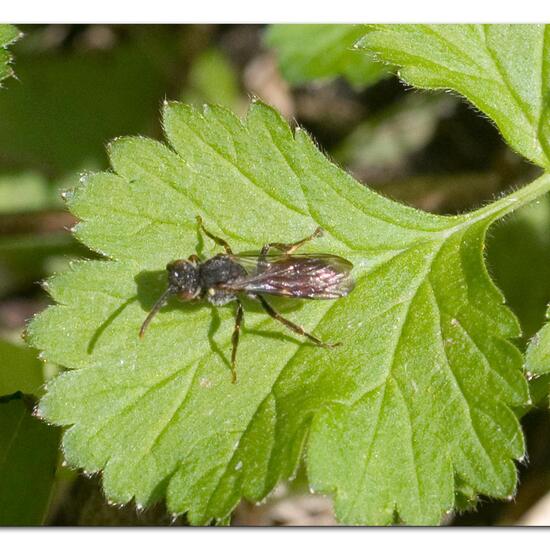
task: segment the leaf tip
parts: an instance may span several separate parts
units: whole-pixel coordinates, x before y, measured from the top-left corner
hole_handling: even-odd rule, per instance
[[[69,203],[71,200],[74,194],[74,189],[70,188],[72,189],[65,189],[60,192],[60,195],[62,199],[65,203]]]
[[[32,410],[32,411],[31,415],[36,418],[41,419],[42,419],[42,415],[38,405],[35,405]]]
[[[112,151],[116,146],[118,142],[120,142],[122,138],[121,136],[118,136],[113,138],[107,143],[106,148],[108,155],[110,156]]]
[[[46,292],[49,293],[50,283],[49,284],[49,279],[45,279],[43,280],[38,282],[39,286]]]
[[[163,119],[165,118],[167,114],[174,110],[178,109],[182,109],[186,107],[190,109],[192,108],[192,107],[184,103],[173,100],[169,100],[165,99],[163,102],[162,107]]]

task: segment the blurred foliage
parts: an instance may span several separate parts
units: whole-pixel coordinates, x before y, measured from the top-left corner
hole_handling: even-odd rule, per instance
[[[176,36],[160,28],[154,34],[141,27],[137,26],[124,33],[118,33],[114,28],[103,40],[109,45],[114,42],[116,47],[90,49],[61,47],[46,48],[46,30],[37,30],[28,41],[20,41],[16,48],[18,81],[11,81],[0,97],[0,167],[31,166],[51,176],[105,163],[104,150],[105,142],[119,135],[139,133],[155,133],[154,121],[170,84],[166,65],[177,60]]]
[[[343,76],[353,85],[359,88],[373,84],[388,73],[384,65],[357,51],[355,44],[364,34],[364,25],[326,24],[321,25],[305,24],[282,24],[271,26],[266,37],[266,43],[277,51],[281,70],[285,78],[293,85],[301,84],[314,80],[320,80]]]
[[[27,292],[33,294],[39,290],[37,282],[50,275],[55,271],[50,268],[57,264],[51,259],[82,256],[90,256],[89,252],[69,235],[61,231],[43,235],[17,235],[6,237],[0,237],[0,298],[5,297],[10,293],[19,292]]]
[[[0,214],[30,211],[34,211],[48,208],[57,202],[55,194],[50,191],[47,179],[39,173],[34,172],[18,172],[6,174],[0,174]]]
[[[259,95],[308,129],[330,156],[363,181],[394,199],[439,213],[464,212],[488,201],[494,196],[533,177],[534,168],[510,152],[493,126],[454,96],[406,91],[396,78],[387,75],[378,64],[351,48],[362,33],[360,26],[328,25],[322,34],[312,25],[282,25],[267,29],[255,25],[213,26],[46,25],[21,27],[26,36],[11,46],[17,78],[3,81],[0,96],[0,330],[4,336],[21,333],[25,320],[47,305],[47,297],[36,282],[62,270],[71,259],[89,254],[66,230],[75,220],[64,212],[59,190],[74,187],[83,171],[106,168],[105,144],[120,135],[160,136],[158,116],[163,100],[177,98],[196,104],[214,101],[241,112],[250,95]],[[493,226],[486,245],[489,269],[523,327],[522,347],[541,328],[550,294],[550,202],[546,199]],[[0,521],[40,522],[45,511],[57,458],[57,434],[33,418],[21,396],[0,404],[3,437],[13,433],[14,422],[22,421],[14,452],[19,466],[0,475],[0,510],[17,495],[28,511],[6,508]],[[524,417],[530,463],[520,468],[522,479],[516,500],[506,503],[476,502],[467,486],[458,489],[466,513],[448,521],[463,524],[512,523],[550,487],[549,419],[544,410],[549,377],[530,380],[533,402],[539,406]],[[54,524],[123,525],[170,523],[163,509],[138,514],[130,507],[120,510],[103,502],[97,483],[58,467],[55,492],[47,521]],[[42,366],[34,351],[0,340],[0,396],[19,391],[36,394],[43,382]],[[47,486],[33,490],[34,505],[20,484],[26,471],[47,481]],[[265,507],[253,507],[254,519],[244,503],[239,510],[250,521],[276,523]],[[273,51],[288,82],[269,64]],[[4,66],[6,51],[0,47],[0,68]],[[34,448],[35,438],[44,448]]]
[[[59,430],[48,425],[31,415],[32,405],[20,392],[8,397],[0,398],[0,526],[20,526],[41,525],[46,515],[55,479],[56,464],[58,460]]]
[[[409,93],[401,101],[362,121],[334,150],[335,159],[342,164],[352,167],[353,172],[361,176],[368,175],[367,181],[387,170],[394,170],[410,161],[411,156],[425,147],[433,138],[441,119],[450,115],[456,106],[456,102],[451,97],[442,95],[432,95]]]
[[[0,396],[12,394],[18,391],[28,394],[32,394],[37,395],[41,393],[42,386],[44,379],[41,362],[38,360],[36,351],[4,340],[0,340]]]
[[[196,60],[190,68],[188,78],[188,85],[183,91],[180,99],[184,102],[199,105],[205,103],[218,104],[242,111],[243,106],[236,71],[227,57],[218,49],[213,48],[205,51],[197,56]]]

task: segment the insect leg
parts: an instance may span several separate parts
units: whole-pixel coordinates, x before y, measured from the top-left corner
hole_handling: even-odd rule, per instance
[[[284,254],[289,255],[295,252],[299,248],[303,245],[312,240],[322,235],[323,231],[321,227],[317,227],[313,233],[307,237],[301,240],[294,243],[287,244],[283,243],[271,243],[265,244],[262,248],[260,255],[261,257],[265,257],[268,253],[271,248],[274,248],[283,252]]]
[[[232,336],[232,346],[231,363],[232,379],[232,383],[237,383],[236,358],[239,341],[242,319],[243,321],[244,311],[241,302],[237,300],[237,310],[236,312],[234,330]]]
[[[204,225],[201,217],[196,215],[196,219],[199,225],[199,228],[203,230],[203,232],[217,244],[222,246],[225,250],[227,254],[233,254],[231,248],[227,242],[223,239],[214,235],[207,230]]]
[[[333,348],[342,344],[340,343],[330,343],[324,342],[317,337],[309,333],[302,327],[285,318],[279,313],[259,294],[257,297],[263,308],[270,316],[283,324],[288,328],[294,332],[304,336],[319,346],[327,348]]]

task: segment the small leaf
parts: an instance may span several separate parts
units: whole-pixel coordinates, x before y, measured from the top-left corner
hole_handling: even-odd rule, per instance
[[[487,249],[487,261],[495,281],[506,297],[506,302],[518,318],[522,328],[522,343],[526,343],[541,327],[545,320],[546,305],[550,300],[550,231],[550,196],[547,195],[535,204],[521,209],[506,219],[505,223],[496,224],[491,233]]]
[[[277,51],[281,70],[286,80],[295,86],[313,80],[327,79],[343,76],[354,86],[361,87],[373,84],[386,75],[387,71],[382,64],[368,58],[354,49],[355,42],[365,33],[364,25],[348,25],[326,24],[322,25],[306,24],[280,24],[269,27],[265,43]]]
[[[48,507],[53,486],[58,454],[59,430],[46,425],[32,416],[21,394],[0,399],[0,526],[23,526],[40,525],[44,520]]]
[[[550,197],[547,195],[540,201],[518,211],[503,223],[495,226],[490,239],[487,258],[492,273],[506,297],[507,302],[518,318],[523,329],[522,348],[527,345],[525,370],[532,375],[538,376],[530,380],[530,393],[532,404],[536,405],[548,396],[548,377],[538,377],[550,372],[550,332],[548,326],[544,326],[546,306],[550,298],[550,236],[548,229],[550,222]]]
[[[550,373],[550,323],[546,323],[535,335],[530,342],[526,354],[526,363],[525,367],[528,373],[537,376]],[[547,318],[550,318],[550,307],[547,313]]]
[[[485,271],[482,252],[485,231],[490,222],[550,188],[549,175],[478,212],[448,218],[417,211],[381,197],[326,160],[303,130],[294,133],[273,109],[256,102],[243,122],[221,107],[206,107],[203,112],[178,103],[166,106],[163,122],[169,146],[142,137],[114,141],[109,152],[114,172],[91,175],[69,200],[70,210],[81,219],[76,236],[112,260],[81,262],[51,281],[50,292],[59,305],[47,309],[29,325],[30,340],[49,360],[72,369],[50,382],[39,410],[52,423],[68,426],[63,445],[67,461],[90,472],[102,470],[105,494],[116,502],[150,503],[166,494],[169,509],[198,524],[226,518],[241,498],[261,501],[280,479],[293,476],[305,447],[311,487],[334,495],[338,518],[345,523],[390,523],[396,514],[408,524],[436,523],[453,504],[455,473],[472,489],[497,498],[512,495],[517,480],[513,459],[524,456],[522,433],[510,406],[524,404],[528,397],[519,352],[508,340],[518,336],[519,325]],[[236,251],[258,250],[267,241],[293,242],[321,226],[326,236],[308,245],[308,250],[341,255],[354,263],[355,290],[345,300],[300,302],[282,299],[273,302],[289,317],[327,340],[341,339],[343,346],[330,351],[303,344],[248,301],[238,361],[239,384],[231,385],[228,361],[234,309],[170,303],[154,320],[143,342],[136,335],[147,312],[166,286],[165,263],[198,252],[208,257],[218,249],[200,237],[194,217],[200,213],[210,230],[227,238]]]
[[[12,59],[11,55],[7,49],[7,47],[17,40],[22,34],[15,26],[4,24],[0,24],[0,82],[13,74],[13,70],[11,69],[10,64]]]
[[[464,96],[494,121],[505,138],[514,149],[540,166],[550,168],[550,27],[543,25],[498,25],[373,25],[368,27],[360,45],[372,52],[376,52],[383,60],[401,67],[398,75],[406,82],[420,88],[455,90]]]

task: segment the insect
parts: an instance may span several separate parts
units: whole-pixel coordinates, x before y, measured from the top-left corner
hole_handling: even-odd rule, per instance
[[[345,296],[353,289],[354,283],[350,273],[353,266],[349,261],[336,255],[324,254],[294,254],[302,245],[322,235],[322,229],[318,228],[308,237],[290,244],[272,242],[264,245],[259,254],[235,254],[225,240],[212,234],[204,226],[201,218],[197,215],[197,222],[205,235],[224,248],[225,252],[203,261],[195,254],[186,259],[177,259],[167,264],[168,287],[154,305],[141,326],[139,336],[143,336],[150,322],[171,296],[176,295],[182,302],[204,299],[216,306],[222,306],[232,301],[237,301],[234,330],[232,336],[231,370],[233,383],[237,381],[236,358],[244,312],[240,296],[245,295],[258,301],[267,314],[294,332],[305,337],[317,345],[326,348],[333,348],[341,344],[324,342],[300,326],[285,318],[270,305],[263,295],[271,295],[311,299],[335,299]],[[279,254],[269,254],[274,248]]]

